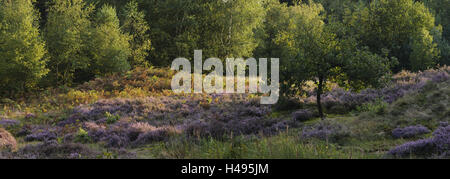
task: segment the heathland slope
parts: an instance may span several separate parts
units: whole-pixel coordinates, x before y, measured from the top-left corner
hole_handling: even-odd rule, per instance
[[[126,74],[97,79],[73,89],[57,89],[44,91],[41,96],[20,100],[3,99],[2,104],[0,126],[9,131],[17,140],[18,151],[2,150],[0,158],[391,158],[395,157],[410,158],[449,158],[449,102],[450,89],[449,66],[417,73],[402,72],[394,76],[392,82],[384,88],[354,92],[336,88],[323,95],[323,102],[328,115],[326,120],[317,119],[313,97],[298,97],[288,100],[289,104],[261,105],[257,95],[210,95],[172,94],[167,84],[172,74],[166,74],[164,69],[137,69]],[[289,109],[281,106],[292,106]]]

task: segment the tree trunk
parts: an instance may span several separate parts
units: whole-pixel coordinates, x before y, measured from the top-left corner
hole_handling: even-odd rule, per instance
[[[325,118],[322,107],[321,102],[321,96],[323,92],[323,84],[324,80],[323,77],[319,77],[318,87],[317,92],[317,104],[319,115],[322,120],[326,119]]]

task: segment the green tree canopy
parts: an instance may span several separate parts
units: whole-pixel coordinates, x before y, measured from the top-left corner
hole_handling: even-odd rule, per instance
[[[228,56],[237,57],[251,56],[253,50],[258,46],[253,32],[263,23],[264,11],[262,5],[262,0],[255,0],[251,1],[245,0],[212,1],[208,0],[169,0],[165,1],[155,0],[147,0],[142,2],[142,6],[148,11],[147,19],[152,28],[151,33],[152,44],[155,52],[151,54],[152,63],[159,66],[165,66],[171,63],[173,59],[180,57],[192,58],[194,49],[202,49],[205,55],[209,57],[218,57],[222,59]]]
[[[434,38],[440,50],[440,59],[438,63],[442,65],[450,65],[450,9],[450,0],[423,0],[423,1],[435,16],[436,22],[442,29],[438,29],[433,32]]]
[[[443,27],[443,37],[448,41],[450,41],[450,0],[422,0],[426,6],[430,8],[432,13],[435,15],[436,23],[442,25]]]
[[[198,23],[201,27],[199,33],[201,36],[198,43],[198,47],[204,50],[205,55],[209,57],[217,57],[224,60],[227,57],[232,57],[236,58],[243,57],[251,57],[253,51],[258,45],[254,32],[261,27],[264,19],[264,15],[263,0],[257,0],[250,1],[246,0],[229,0],[227,1],[209,1],[203,2],[201,7],[203,10],[201,18],[198,19]]]
[[[267,36],[267,40],[265,40],[265,52],[269,53],[274,56],[279,56],[281,65],[280,69],[284,92],[296,92],[305,82],[310,80],[314,81],[317,86],[317,102],[319,112],[322,118],[324,117],[321,105],[321,96],[328,81],[333,81],[338,82],[338,84],[359,89],[366,87],[375,87],[381,84],[380,79],[389,72],[389,65],[388,60],[370,52],[365,48],[359,48],[356,40],[352,38],[340,38],[334,33],[336,26],[324,23],[323,9],[320,4],[312,3],[307,4],[302,4],[288,7],[284,5],[273,4],[269,7],[265,25]]]
[[[91,39],[89,49],[90,49],[91,67],[89,71],[95,75],[104,75],[116,72],[122,72],[126,71],[130,69],[130,63],[129,65],[128,60],[130,53],[130,46],[129,44],[130,36],[127,35],[121,32],[119,20],[116,13],[116,9],[108,5],[104,5],[97,13],[95,20],[95,26],[91,35]]]
[[[31,0],[17,0],[13,1],[9,0],[0,0],[0,90],[21,91],[33,88],[43,76],[47,74],[46,63],[47,59],[43,56],[46,54],[45,45],[39,34],[39,25],[37,12],[33,7]]]
[[[131,1],[125,5],[122,16],[122,24],[121,28],[123,32],[128,33],[131,37],[130,42],[131,54],[129,58],[129,62],[133,67],[140,66],[148,66],[146,59],[151,49],[151,43],[149,33],[150,28],[148,24],[145,19],[145,14],[138,10],[138,5],[135,1]]]
[[[379,54],[388,49],[390,57],[396,57],[400,62],[395,71],[403,69],[418,70],[423,70],[433,66],[436,62],[439,52],[433,40],[432,31],[436,28],[434,17],[424,5],[423,3],[410,0],[374,0],[368,7],[358,10],[346,19],[346,23],[350,24],[358,38],[364,45],[369,47],[374,52]]]
[[[51,58],[48,64],[51,70],[53,79],[57,81],[57,84],[70,84],[74,78],[74,74],[76,70],[81,70],[89,68],[89,60],[87,42],[89,38],[91,23],[89,19],[93,9],[93,6],[88,6],[81,0],[53,0],[48,11],[48,18],[45,30],[45,36],[47,43],[49,53]]]

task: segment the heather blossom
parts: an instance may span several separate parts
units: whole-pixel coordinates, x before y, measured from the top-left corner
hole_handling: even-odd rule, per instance
[[[397,128],[392,131],[392,136],[393,134],[394,138],[412,138],[421,135],[425,134],[430,133],[430,130],[428,128],[421,125],[417,125],[415,126],[410,126],[403,128]]]
[[[55,132],[47,130],[44,131],[30,134],[25,137],[25,141],[48,141],[55,140],[57,138],[57,134]]]
[[[7,119],[3,119],[1,120],[0,121],[0,126],[6,127],[15,126],[20,124],[20,122],[16,120]]]
[[[450,125],[445,127],[439,127],[433,134],[432,138],[418,140],[416,141],[408,142],[402,145],[396,147],[389,151],[388,155],[396,157],[407,157],[411,156],[428,157],[437,157],[446,158],[450,157]]]
[[[380,89],[367,89],[357,92],[340,88],[336,88],[324,94],[323,93],[322,102],[327,111],[336,112],[334,108],[338,109],[343,108],[348,112],[363,104],[373,102],[378,99],[381,99],[385,102],[392,103],[404,96],[421,90],[429,83],[440,83],[449,80],[449,75],[450,67],[442,67],[441,69],[435,70],[429,70],[417,73],[412,73],[404,71],[394,76],[392,84],[386,86]],[[305,101],[308,103],[314,103],[315,97],[315,93],[310,91],[310,97]]]

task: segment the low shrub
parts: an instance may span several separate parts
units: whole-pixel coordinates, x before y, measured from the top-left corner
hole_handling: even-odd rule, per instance
[[[80,127],[78,132],[76,134],[74,138],[75,143],[76,142],[83,143],[87,143],[91,142],[91,139],[87,131],[86,131],[82,128]]]
[[[326,112],[341,114],[356,110],[360,105],[359,110],[379,110],[380,113],[385,112],[382,110],[386,104],[380,103],[381,102],[390,104],[396,101],[406,95],[422,91],[429,83],[433,83],[433,84],[445,82],[449,80],[450,67],[445,66],[439,69],[433,69],[417,73],[403,72],[394,76],[392,83],[387,85],[383,88],[377,89],[368,89],[360,91],[360,92],[336,88],[322,95],[322,102]],[[306,101],[307,104],[315,103],[315,94],[312,94]],[[380,99],[380,102],[376,101]],[[377,104],[383,104],[380,106]]]
[[[39,132],[30,134],[26,136],[24,140],[28,142],[35,141],[45,141],[56,140],[57,138],[57,134],[53,131],[47,130],[46,130]]]
[[[410,126],[403,128],[397,128],[392,131],[392,136],[395,138],[412,138],[425,134],[430,133],[430,131],[428,128],[421,125],[417,125],[415,126]]]
[[[182,133],[182,132],[174,127],[167,126],[161,127],[155,127],[144,122],[130,123],[122,122],[118,122],[108,126],[104,126],[96,124],[92,122],[86,122],[84,125],[88,131],[89,140],[90,139],[95,142],[103,142],[107,148],[111,148],[134,147],[147,144],[154,142],[162,141],[167,140],[169,136]]]
[[[19,150],[14,156],[18,158],[25,159],[60,159],[75,158],[73,157],[80,158],[98,158],[98,156],[101,156],[101,153],[97,151],[91,149],[85,145],[76,143],[67,143],[59,144],[54,141],[49,141],[44,143],[36,144],[31,144],[27,145]]]
[[[16,120],[4,119],[2,120],[0,120],[0,126],[7,128],[7,127],[16,126],[20,124],[20,122]]]
[[[106,119],[106,123],[108,124],[112,124],[120,120],[120,115],[117,114],[113,115],[111,113],[107,112],[105,114]]]
[[[394,148],[388,152],[388,156],[404,158],[405,157],[423,157],[427,158],[432,157],[442,158],[446,158],[450,157],[450,126],[442,127],[438,128],[434,133],[433,131],[433,137],[431,138],[414,141],[403,144]]]

